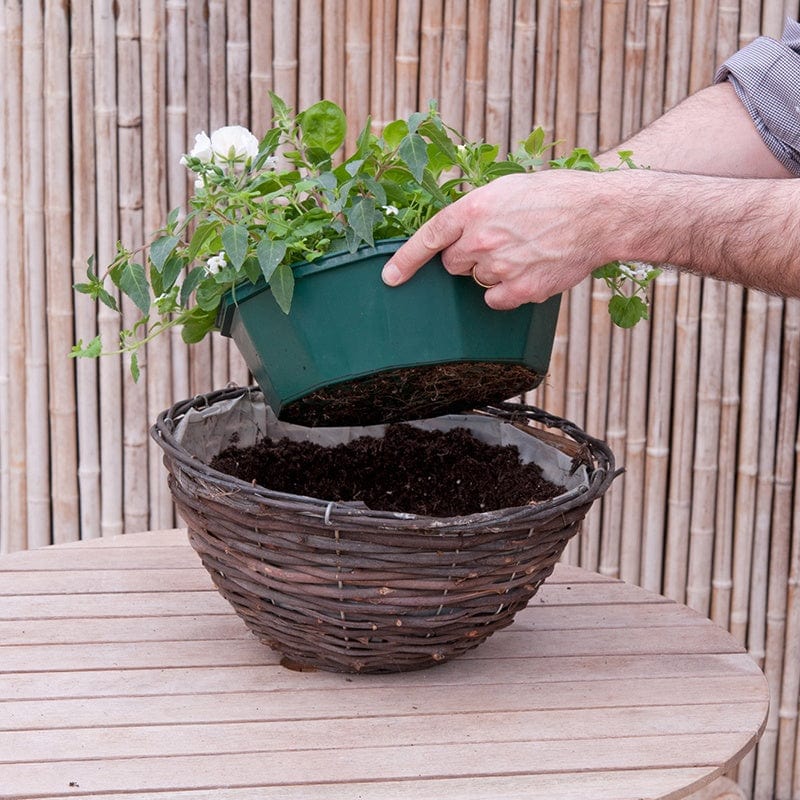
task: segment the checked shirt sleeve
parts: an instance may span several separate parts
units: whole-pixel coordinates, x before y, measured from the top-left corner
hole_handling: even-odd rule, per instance
[[[780,41],[767,37],[759,37],[729,58],[720,68],[714,78],[717,83],[728,80],[732,83],[738,96],[751,116],[766,145],[781,163],[795,175],[800,176],[800,23],[788,19]]]

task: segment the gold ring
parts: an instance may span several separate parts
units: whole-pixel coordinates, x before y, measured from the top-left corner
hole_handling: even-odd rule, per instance
[[[474,282],[479,286],[484,289],[489,289],[497,285],[496,283],[492,284],[488,284],[484,283],[477,277],[475,272],[477,265],[474,265],[471,270],[471,276]]]

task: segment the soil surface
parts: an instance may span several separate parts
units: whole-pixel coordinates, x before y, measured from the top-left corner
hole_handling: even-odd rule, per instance
[[[563,493],[564,489],[544,480],[537,464],[522,464],[517,447],[484,444],[463,427],[447,432],[422,430],[405,424],[389,425],[383,438],[363,437],[329,449],[309,442],[265,440],[249,448],[230,447],[211,462],[212,468],[272,490],[310,497],[347,502],[362,502],[372,510],[397,511],[437,517],[457,516],[524,505],[549,499]]]
[[[450,362],[450,363],[393,369],[328,386],[286,405],[278,415],[282,420],[306,426],[338,426],[401,422],[459,412],[500,402],[535,388],[542,381],[542,375],[523,365],[485,362]]]

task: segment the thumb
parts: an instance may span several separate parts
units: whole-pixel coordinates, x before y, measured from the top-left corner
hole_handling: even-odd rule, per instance
[[[464,229],[455,204],[441,210],[417,230],[395,253],[382,270],[382,279],[388,286],[397,286],[408,280],[428,261],[436,254],[459,239]]]

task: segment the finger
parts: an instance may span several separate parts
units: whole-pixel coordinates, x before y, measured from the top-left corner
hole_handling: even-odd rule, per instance
[[[463,226],[454,205],[444,208],[419,228],[406,243],[401,246],[383,268],[382,279],[388,286],[396,286],[402,284],[415,274],[419,269],[437,253],[457,240],[463,232]]]

